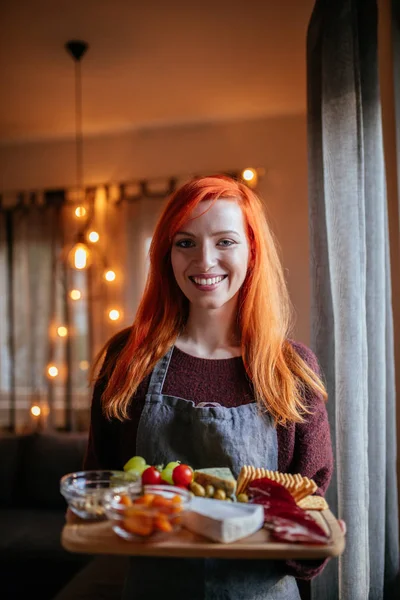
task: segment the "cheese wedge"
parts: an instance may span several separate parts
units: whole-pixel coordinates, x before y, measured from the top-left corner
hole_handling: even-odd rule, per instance
[[[192,532],[206,537],[216,542],[223,543],[231,543],[248,536],[254,533],[263,527],[264,521],[264,510],[262,505],[249,505],[231,502],[230,503],[212,499],[195,497],[192,501],[188,511],[184,511],[182,518],[185,528]]]
[[[228,497],[232,496],[235,492],[236,488],[236,480],[229,468],[221,467],[211,468],[199,469],[194,471],[194,481],[203,486],[211,485],[216,489],[224,490]]]

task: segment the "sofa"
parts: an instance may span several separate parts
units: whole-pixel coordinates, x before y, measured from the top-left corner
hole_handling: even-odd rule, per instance
[[[50,600],[93,557],[70,553],[63,549],[60,542],[61,532],[65,522],[66,503],[60,492],[60,479],[64,474],[81,469],[87,442],[87,433],[58,433],[37,432],[29,434],[0,434],[0,596],[3,600],[23,598],[33,595],[45,600]]]

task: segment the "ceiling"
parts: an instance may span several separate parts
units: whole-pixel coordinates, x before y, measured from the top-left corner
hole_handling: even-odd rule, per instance
[[[307,27],[314,4],[314,0],[185,0],[145,0],[139,3],[134,0],[16,0],[0,4],[0,141],[4,143],[72,136],[75,130],[74,62],[63,47],[68,39],[84,39],[91,46],[82,61],[83,130],[85,135],[152,127],[299,113],[306,110],[306,83],[305,56]]]

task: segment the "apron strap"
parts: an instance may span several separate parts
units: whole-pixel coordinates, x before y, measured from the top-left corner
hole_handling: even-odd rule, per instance
[[[168,351],[158,362],[153,369],[148,388],[147,394],[156,394],[161,395],[167,372],[173,351],[174,347],[173,345]]]

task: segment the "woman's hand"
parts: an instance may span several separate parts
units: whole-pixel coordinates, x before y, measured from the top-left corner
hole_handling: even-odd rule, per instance
[[[344,535],[345,533],[346,535],[347,528],[346,524],[344,520],[339,519],[338,522],[341,529]]]

